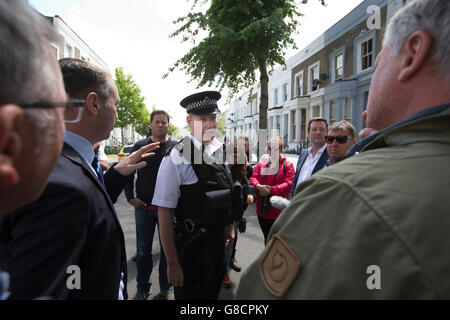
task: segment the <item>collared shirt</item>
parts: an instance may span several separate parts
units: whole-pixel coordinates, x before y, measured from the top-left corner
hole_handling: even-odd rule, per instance
[[[1,269],[0,272],[0,300],[5,300],[9,298],[10,292],[8,291],[9,287],[9,280],[10,278],[8,273],[6,272],[1,272]]]
[[[95,155],[92,145],[88,140],[83,137],[79,135],[69,131],[65,131],[64,141],[68,144],[77,152],[78,152],[83,159],[89,166],[92,170],[92,171],[97,177],[97,174],[92,165]],[[123,291],[124,285],[123,280],[123,273],[121,273],[121,278],[118,295],[118,300],[123,300]]]
[[[108,160],[108,159],[105,153],[104,148],[101,144],[98,149],[97,155],[98,157],[98,161],[101,161]]]
[[[346,158],[350,157],[360,152],[364,147],[377,138],[377,137],[385,132],[390,130],[394,128],[415,120],[428,116],[439,113],[449,108],[450,104],[441,105],[425,109],[414,114],[399,122],[393,124],[386,128],[372,134],[360,140],[347,151]]]
[[[82,158],[83,158],[92,170],[97,177],[97,174],[92,165],[93,160],[95,155],[93,149],[92,144],[87,140],[83,137],[79,135],[69,131],[65,131],[64,142],[70,145],[73,149],[79,153]]]
[[[317,151],[314,157],[313,158],[312,151],[311,153],[312,147],[311,146],[308,150],[308,155],[301,169],[297,182],[297,186],[303,181],[310,177],[313,171],[319,160],[326,148],[326,143],[322,148]]]
[[[190,185],[198,182],[198,179],[191,164],[187,161],[183,155],[173,148],[168,156],[163,159],[159,168],[152,205],[173,209],[177,207],[178,200],[180,196],[180,185]],[[205,149],[207,155],[211,156],[217,150],[222,147],[222,143],[215,138]],[[201,150],[202,145],[196,138],[189,134],[189,137],[192,141],[195,147]]]

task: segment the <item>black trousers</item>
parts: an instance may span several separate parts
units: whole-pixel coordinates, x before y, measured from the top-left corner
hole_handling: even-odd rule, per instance
[[[275,220],[270,219],[266,219],[258,215],[258,221],[261,229],[263,233],[264,237],[265,244],[267,244],[267,241],[268,235],[272,226],[275,221]]]
[[[174,291],[176,300],[216,300],[220,292],[225,268],[225,227],[218,230],[210,231],[189,243],[183,239],[176,242],[178,258],[184,274],[184,283],[183,287],[176,287]]]

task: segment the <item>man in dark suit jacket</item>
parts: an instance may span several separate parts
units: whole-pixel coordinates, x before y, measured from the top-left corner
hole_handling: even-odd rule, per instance
[[[329,157],[326,148],[325,137],[328,131],[328,124],[326,119],[319,117],[314,117],[309,120],[307,133],[312,145],[307,149],[302,151],[298,159],[295,176],[289,196],[289,199],[292,199],[294,193],[297,185],[325,166]]]
[[[111,299],[126,298],[126,259],[124,235],[110,197],[92,164],[94,157],[92,144],[108,137],[117,117],[116,107],[119,102],[118,91],[111,76],[101,69],[81,60],[73,59],[62,59],[60,63],[67,92],[72,97],[83,98],[85,102],[81,119],[75,123],[67,123],[62,153],[46,187],[41,197],[35,202],[4,217],[0,224],[0,259],[3,269],[9,272],[11,277],[11,299],[28,299],[44,296],[48,296],[55,299]],[[121,178],[124,165],[118,165],[105,175],[106,184],[116,183],[121,187],[126,179]],[[114,187],[109,190],[113,198],[117,198],[119,188]]]

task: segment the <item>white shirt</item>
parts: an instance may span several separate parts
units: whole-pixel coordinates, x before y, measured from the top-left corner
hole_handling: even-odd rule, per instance
[[[310,177],[314,169],[323,153],[326,148],[326,143],[322,148],[317,151],[314,157],[313,156],[311,152],[312,147],[311,146],[308,150],[308,155],[305,161],[304,162],[298,177],[297,183],[296,187],[303,181]]]
[[[171,151],[169,156],[164,157],[159,168],[155,188],[154,195],[152,201],[152,205],[173,209],[177,207],[178,200],[180,196],[180,185],[189,185],[199,182],[191,164],[187,161],[183,155],[174,148]],[[222,143],[215,138],[204,151],[210,156],[217,150],[222,147]],[[202,144],[190,134],[188,135],[193,142],[195,147],[201,150]]]
[[[108,162],[108,159],[104,151],[104,147],[101,145],[100,145],[97,153],[98,161],[102,161],[107,160]]]

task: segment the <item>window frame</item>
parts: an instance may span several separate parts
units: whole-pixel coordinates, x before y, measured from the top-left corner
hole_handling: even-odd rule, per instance
[[[345,74],[346,62],[345,64],[346,58],[346,54],[345,45],[344,45],[334,51],[330,54],[330,67],[331,83],[335,83],[337,80],[341,80],[345,78]],[[336,62],[337,57],[341,56],[342,54],[342,77],[338,78],[337,77],[337,72],[336,74],[337,69]]]
[[[303,96],[304,88],[304,72],[302,69],[301,71],[295,74],[294,77],[294,87],[295,97],[299,97]],[[300,81],[297,80],[301,80],[301,86],[299,88],[298,84]],[[298,90],[298,89],[301,89],[299,93]]]
[[[376,29],[370,30],[372,31],[367,31],[359,36],[360,37],[355,38],[355,42],[354,49],[355,47],[354,58],[355,74],[358,74],[366,72],[370,72],[374,70],[374,67],[377,49],[376,46]],[[365,68],[367,69],[362,69],[362,44],[369,41],[371,40],[372,47],[370,63],[370,67]],[[369,55],[364,55],[367,56]]]
[[[287,101],[288,99],[288,87],[287,89],[288,83],[284,83],[282,86],[282,101],[283,103]]]
[[[313,70],[317,68],[318,72],[317,73],[318,78],[316,79],[319,79],[320,75],[320,60],[312,64],[308,67],[308,91],[309,95],[311,93],[317,92],[320,88],[320,84],[319,83],[314,91],[313,89],[314,72]],[[312,74],[311,72],[312,70]]]

